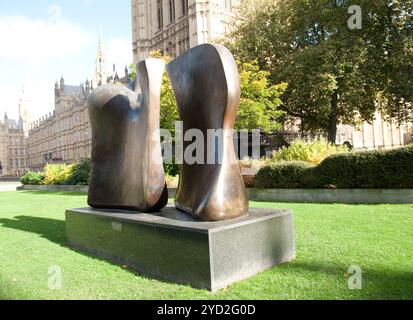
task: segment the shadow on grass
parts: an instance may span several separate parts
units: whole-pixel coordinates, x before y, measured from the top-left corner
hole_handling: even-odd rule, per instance
[[[128,267],[127,268],[121,263],[117,263],[109,259],[103,258],[69,246],[66,241],[65,230],[65,221],[52,219],[29,216],[17,216],[12,219],[0,219],[0,227],[2,227],[36,234],[71,251],[75,252],[87,257],[113,265],[142,278],[147,279],[153,279],[153,278],[145,274],[139,272]],[[161,279],[156,279],[159,281],[166,284],[176,285],[176,283]],[[0,290],[0,299],[6,298],[5,293]]]
[[[409,272],[405,271],[391,270],[387,268],[379,269],[363,269],[363,290],[357,291],[355,297],[366,299],[413,299],[413,271]],[[85,256],[117,266],[121,267],[121,265],[110,260],[106,259],[69,247],[66,242],[64,221],[30,216],[18,216],[13,219],[0,219],[0,226],[7,228],[13,229],[36,234],[50,241],[70,250]],[[296,260],[277,268],[286,271],[292,271],[292,277],[296,274],[301,276],[306,274],[310,279],[312,274],[323,274],[327,277],[333,277],[343,279],[343,286],[345,286],[347,280],[344,276],[349,266],[340,265],[329,262],[324,263],[317,261],[304,261]],[[136,271],[129,268],[122,268],[126,271],[143,278],[150,279],[151,277]],[[0,299],[5,299],[10,298],[4,291],[2,292],[0,285]],[[254,286],[256,279],[252,278],[249,280],[249,285]],[[174,283],[164,280],[158,280],[169,285]]]
[[[54,195],[71,196],[84,196],[88,194],[85,192],[75,192],[57,191],[50,191],[32,190],[25,190],[23,191],[19,191],[19,193],[22,193],[34,195],[43,195],[41,196],[49,195],[56,196]]]
[[[61,220],[57,220],[53,219],[36,217],[30,216],[17,216],[12,219],[0,219],[0,226],[7,228],[28,232],[40,235],[42,237],[50,241],[58,244],[62,246],[66,246],[65,241],[65,222]]]

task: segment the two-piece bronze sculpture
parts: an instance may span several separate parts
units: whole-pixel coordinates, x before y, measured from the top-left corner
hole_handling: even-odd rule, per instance
[[[94,208],[129,209],[145,212],[159,211],[166,205],[168,198],[163,170],[159,130],[159,102],[161,82],[164,66],[162,60],[150,59],[137,64],[137,79],[132,86],[133,91],[124,87],[113,85],[104,86],[96,90],[89,99],[89,110],[93,133],[92,152],[92,175],[89,196],[89,205]],[[203,163],[190,164],[184,160],[181,170],[180,180],[175,204],[178,209],[205,221],[220,221],[238,218],[248,214],[248,204],[246,191],[236,160],[233,143],[233,130],[240,99],[240,82],[236,64],[232,55],[225,47],[205,44],[195,47],[173,61],[166,67],[176,96],[179,111],[185,132],[190,129],[199,129],[203,134],[207,146],[207,129],[222,130],[222,141],[213,147],[219,159],[216,164],[209,164],[206,155]],[[190,143],[184,142],[184,149]]]
[[[97,89],[89,99],[89,108],[93,134],[92,166],[93,170],[89,194],[89,203],[92,208],[66,210],[66,235],[69,246],[129,267],[149,276],[212,291],[216,291],[277,265],[295,259],[295,240],[292,213],[288,210],[266,209],[248,209],[246,192],[238,167],[234,150],[232,129],[235,121],[240,97],[239,77],[235,62],[228,50],[221,46],[201,45],[190,50],[170,63],[167,68],[176,97],[185,135],[181,144],[181,133],[176,134],[178,150],[183,144],[185,156],[181,159],[180,150],[175,152],[179,164],[183,160],[175,207],[164,208],[168,200],[162,161],[159,126],[161,81],[164,70],[164,62],[152,59],[138,63],[137,78],[128,89],[122,86],[110,85]],[[198,156],[199,140],[214,151]],[[219,142],[211,144],[207,134],[220,130],[221,134],[211,136]]]

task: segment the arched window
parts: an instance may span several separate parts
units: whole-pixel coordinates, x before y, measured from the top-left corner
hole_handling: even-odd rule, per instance
[[[189,14],[188,13],[188,0],[181,0],[182,7],[182,11],[183,15]]]
[[[158,28],[161,29],[163,28],[163,13],[162,0],[158,0],[157,5],[158,21]]]
[[[175,19],[175,0],[169,0],[169,22],[173,22]]]

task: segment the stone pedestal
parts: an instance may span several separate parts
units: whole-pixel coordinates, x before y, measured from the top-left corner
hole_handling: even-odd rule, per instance
[[[250,277],[274,266],[295,259],[295,242],[292,212],[286,210],[250,209],[249,216],[235,220],[220,222],[200,222],[172,207],[168,207],[158,214],[147,214],[116,210],[76,209],[66,211],[66,229],[67,241],[71,247],[108,259],[118,264],[125,264],[138,271],[153,277],[213,291],[224,288],[233,283]]]

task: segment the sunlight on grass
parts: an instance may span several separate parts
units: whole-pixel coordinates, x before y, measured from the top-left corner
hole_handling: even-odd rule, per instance
[[[413,299],[413,205],[359,205],[251,203],[252,207],[269,208],[291,208],[294,212],[297,240],[297,258],[294,262],[273,268],[250,279],[233,285],[227,289],[215,294],[189,287],[150,279],[117,265],[69,249],[65,244],[65,229],[64,218],[65,208],[86,207],[86,195],[37,192],[6,192],[0,194],[0,299],[143,299]],[[363,290],[348,290],[348,268],[353,265],[361,266],[363,273]],[[62,290],[48,290],[48,268],[55,265],[61,267],[63,279]]]

